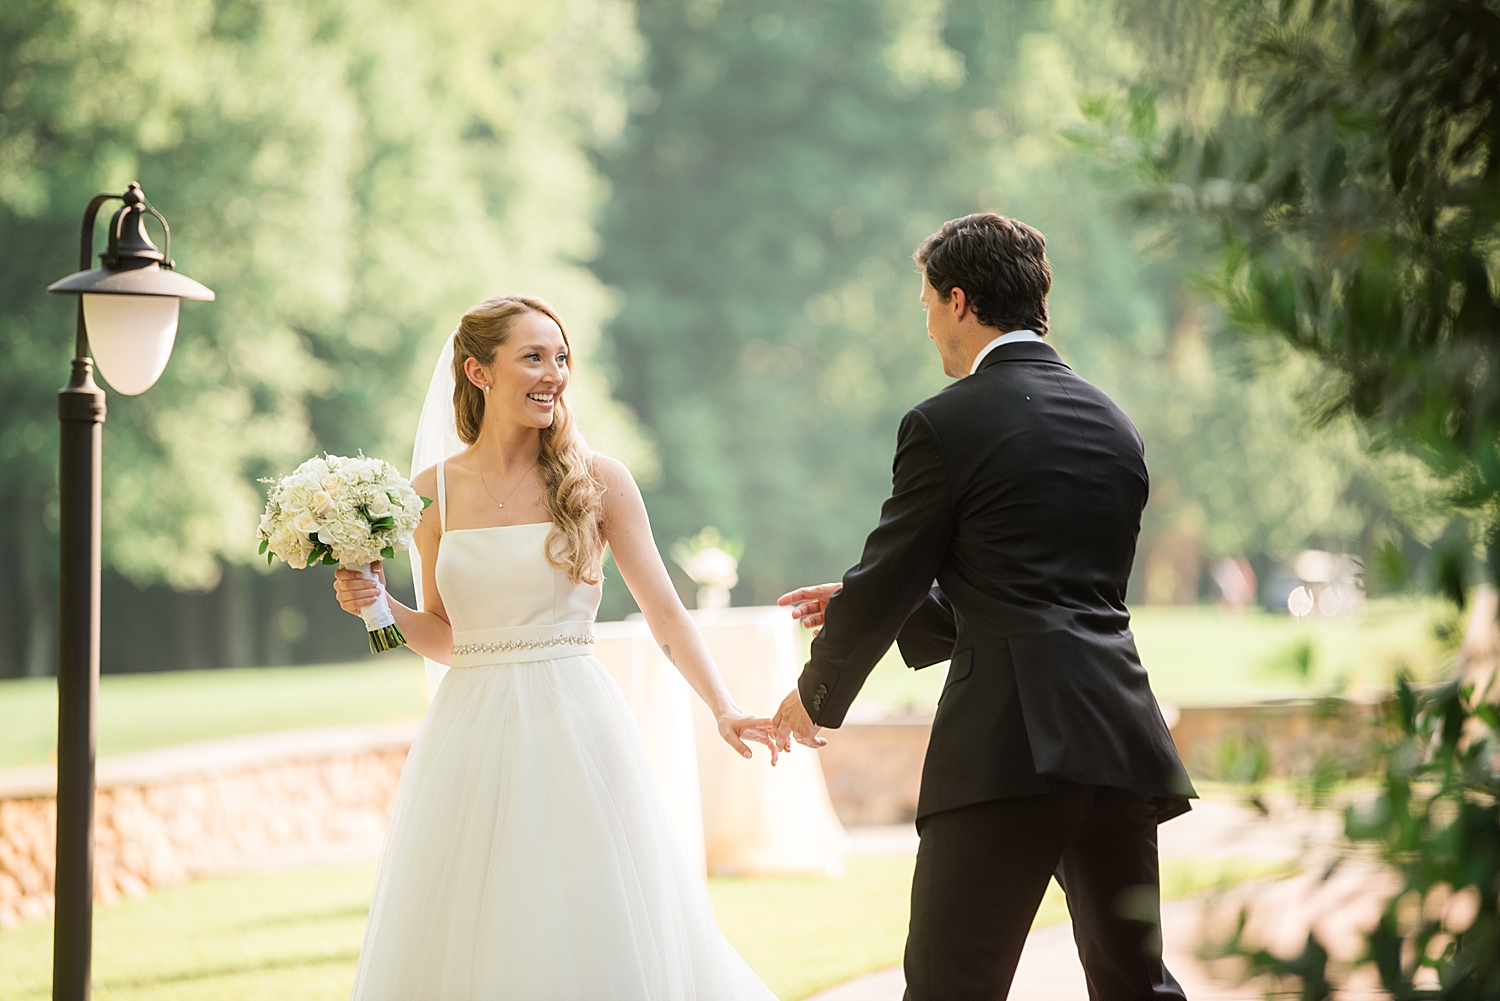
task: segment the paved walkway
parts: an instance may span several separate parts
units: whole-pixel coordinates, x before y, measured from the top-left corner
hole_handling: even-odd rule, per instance
[[[1242,859],[1262,862],[1302,858],[1329,845],[1338,835],[1342,824],[1337,814],[1282,813],[1272,822],[1253,810],[1228,801],[1210,800],[1196,802],[1193,812],[1160,828],[1160,852],[1163,859]],[[1087,1001],[1087,992],[1069,922],[1035,930],[1027,941],[1010,995],[1011,1001]],[[1240,987],[1213,979],[1194,954],[1203,926],[1203,904],[1195,899],[1165,902],[1162,912],[1166,964],[1192,1001],[1259,1001],[1261,995],[1254,987]],[[905,985],[901,969],[897,967],[859,977],[813,996],[807,1001],[901,1001]],[[916,832],[903,828],[853,830],[856,851],[878,852],[915,851]]]
[[[1087,992],[1069,922],[1035,930],[1028,939],[1010,994],[1011,1001],[1087,1001]],[[1162,914],[1167,966],[1182,985],[1190,1001],[1261,1001],[1261,994],[1256,989],[1213,981],[1193,954],[1190,943],[1196,940],[1200,906],[1197,901],[1177,901],[1165,903]],[[905,984],[901,969],[897,967],[860,977],[813,996],[807,1001],[901,1001]]]

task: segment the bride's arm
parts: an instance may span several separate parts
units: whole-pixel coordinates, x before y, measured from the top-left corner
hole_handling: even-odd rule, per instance
[[[428,506],[414,535],[414,543],[421,557],[423,593],[427,610],[420,611],[407,607],[388,594],[387,598],[393,615],[410,648],[426,658],[445,664],[451,663],[452,631],[435,579],[435,570],[440,534],[437,505]],[[335,573],[335,591],[341,606],[352,614],[358,615],[361,608],[373,602],[379,593],[375,583],[350,570],[339,568]],[[434,496],[436,489],[435,473],[430,469],[414,478],[413,486],[422,496]],[[384,577],[382,565],[376,562],[373,566],[383,586]]]
[[[622,463],[604,456],[594,456],[595,470],[604,486],[603,519],[605,540],[627,585],[661,650],[715,715],[722,737],[746,758],[752,755],[744,740],[765,743],[771,750],[774,764],[778,750],[768,728],[768,720],[747,715],[735,703],[712,660],[703,639],[679,599],[654,542],[645,505],[633,477]]]

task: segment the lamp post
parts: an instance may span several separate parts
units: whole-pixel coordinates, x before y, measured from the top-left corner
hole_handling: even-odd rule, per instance
[[[180,299],[213,300],[214,292],[173,270],[168,223],[147,201],[138,183],[132,183],[123,195],[99,195],[92,199],[83,218],[79,272],[50,285],[48,292],[79,295],[75,349],[69,382],[59,393],[60,447],[59,485],[60,589],[58,665],[57,842],[56,854],[53,1001],[88,1001],[91,991],[96,711],[100,641],[101,437],[106,410],[104,393],[94,381],[90,345],[97,351],[102,372],[119,392],[134,396],[147,390],[163,371],[174,343]],[[125,204],[110,220],[108,242],[98,268],[90,269],[95,221],[101,205],[116,198]],[[160,221],[166,237],[166,253],[157,249],[143,227],[148,212]]]

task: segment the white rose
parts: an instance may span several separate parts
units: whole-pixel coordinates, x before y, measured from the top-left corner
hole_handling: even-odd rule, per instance
[[[307,536],[319,531],[321,527],[318,521],[310,511],[304,509],[298,513],[292,524],[297,531]]]
[[[331,492],[337,491],[343,482],[339,474],[335,473],[329,473],[320,478],[320,485],[323,490]]]
[[[327,515],[334,505],[334,501],[332,495],[326,491],[320,490],[315,493],[311,499],[310,507],[320,517]]]
[[[389,496],[383,492],[377,492],[367,506],[368,513],[377,518],[383,517],[391,513],[392,508]]]

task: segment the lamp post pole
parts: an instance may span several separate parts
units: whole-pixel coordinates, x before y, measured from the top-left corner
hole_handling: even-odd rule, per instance
[[[114,360],[105,357],[116,388],[128,394],[143,392],[159,376],[176,329],[178,298],[213,299],[212,291],[176,272],[168,255],[157,251],[145,233],[143,221],[146,212],[167,223],[147,202],[138,184],[132,184],[123,195],[96,195],[83,216],[79,272],[48,287],[50,292],[79,295],[74,356],[68,384],[59,391],[60,450],[59,475],[60,605],[59,609],[57,793],[53,1001],[90,1001],[91,979],[97,698],[100,667],[102,426],[106,415],[105,393],[94,381],[86,308],[89,296],[139,303],[145,309],[105,312],[113,320],[95,334],[108,339]],[[110,222],[109,246],[98,269],[89,270],[98,208],[111,199],[125,202]],[[169,302],[165,322],[157,304]],[[161,362],[139,366],[141,356]]]
[[[57,395],[60,430],[59,498],[60,582],[58,669],[57,838],[55,894],[53,1001],[89,1001],[91,980],[95,771],[101,596],[101,513],[102,427],[106,414],[105,394],[94,381],[81,296],[77,305],[76,343],[69,382]],[[91,262],[94,221],[105,196],[95,197],[85,215],[80,256],[80,270],[87,270]]]

